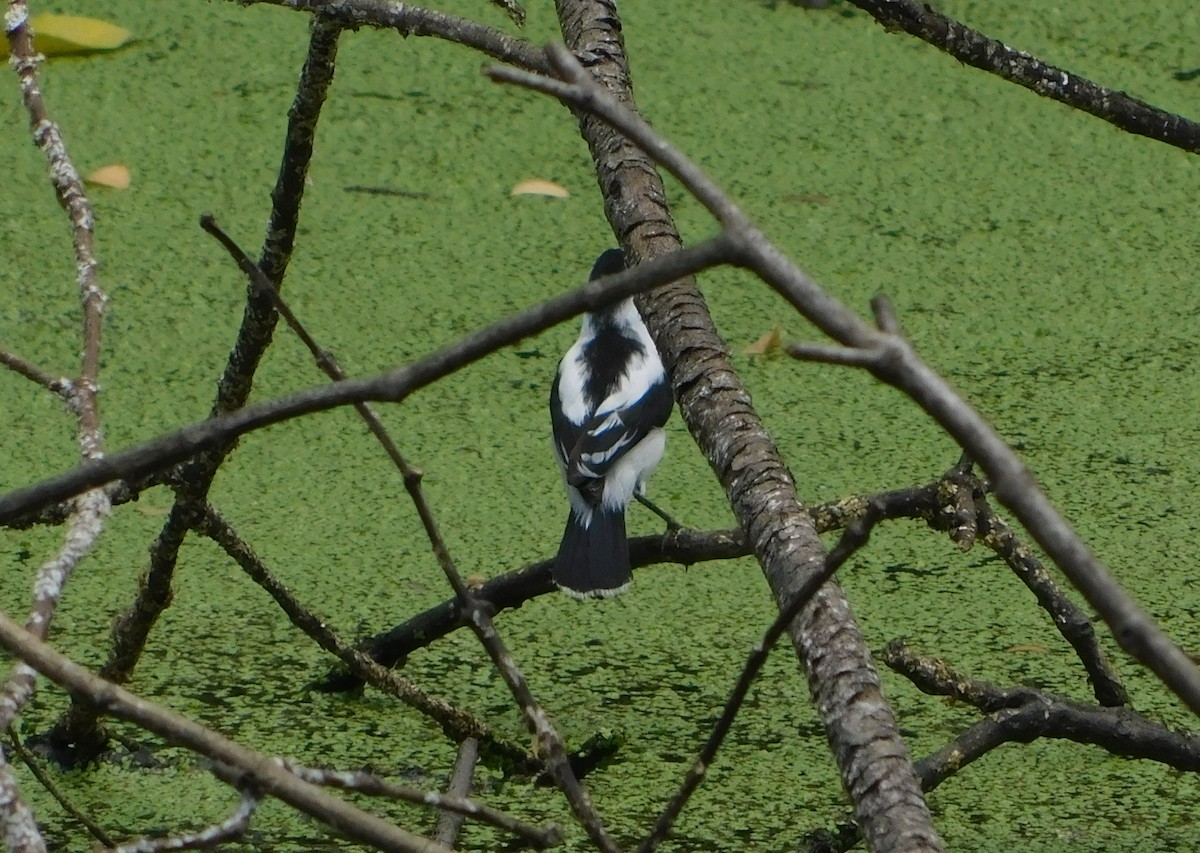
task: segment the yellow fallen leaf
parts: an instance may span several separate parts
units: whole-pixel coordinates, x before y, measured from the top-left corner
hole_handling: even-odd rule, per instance
[[[521,181],[512,188],[511,195],[538,195],[559,198],[569,198],[570,194],[565,188],[558,184],[544,179],[527,179]]]
[[[131,174],[129,168],[120,164],[112,164],[100,168],[85,177],[85,181],[90,184],[118,189],[125,189],[129,187],[131,182]]]
[[[35,50],[47,56],[85,53],[115,49],[129,41],[132,35],[128,30],[105,21],[85,17],[51,14],[37,14],[30,17],[29,24],[33,28]],[[0,42],[0,56],[8,56],[7,40]]]
[[[781,347],[782,332],[780,327],[777,326],[745,349],[745,354],[756,355],[770,355],[779,351]]]

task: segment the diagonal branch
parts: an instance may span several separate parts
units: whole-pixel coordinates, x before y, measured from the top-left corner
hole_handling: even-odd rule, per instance
[[[55,377],[44,371],[36,365],[16,354],[5,350],[0,350],[0,364],[34,382],[50,392],[60,396],[65,400],[69,399],[73,388],[73,383],[65,377]]]
[[[0,646],[73,694],[84,694],[106,714],[131,722],[171,742],[185,747],[216,761],[236,767],[240,771],[241,780],[309,815],[358,842],[398,853],[445,853],[447,848],[410,833],[331,795],[288,772],[279,761],[240,745],[205,727],[100,678],[32,636],[4,614],[0,612]]]
[[[107,679],[123,684],[130,679],[153,627],[170,602],[172,582],[180,550],[190,525],[203,505],[218,468],[237,442],[234,436],[172,461],[190,458],[176,474],[176,500],[161,531],[150,548],[150,564],[139,585],[138,595],[130,608],[118,617],[112,629],[113,647],[100,673]],[[313,22],[309,48],[291,111],[282,162],[272,197],[272,213],[259,265],[276,286],[282,281],[292,251],[304,185],[313,148],[317,121],[333,76],[340,26],[318,19]],[[249,396],[258,363],[272,340],[276,317],[268,297],[250,292],[238,337],[219,382],[211,414],[217,415],[242,408]],[[68,761],[84,761],[101,749],[106,739],[95,708],[82,701],[73,701],[49,735],[50,742]],[[131,483],[142,477],[123,477]]]
[[[615,851],[616,847],[606,833],[596,812],[569,763],[565,743],[532,693],[525,678],[497,632],[488,607],[478,599],[463,580],[450,554],[422,487],[422,473],[409,464],[373,409],[367,403],[356,403],[354,407],[401,474],[405,488],[412,500],[438,562],[468,617],[467,623],[476,634],[515,699],[535,740],[537,753],[567,798],[578,819],[601,850]],[[320,368],[336,383],[348,378],[333,353],[320,347],[283,300],[277,290],[262,272],[218,226],[209,214],[201,218],[201,226],[220,241],[260,293],[270,298],[278,311],[307,346]]]
[[[1200,153],[1200,124],[1118,91],[1106,88],[1078,75],[1065,71],[976,31],[916,0],[848,0],[855,6],[867,12],[888,30],[902,30],[932,45],[966,64],[994,74],[1043,96],[1086,112],[1130,133],[1147,137],[1193,153]]]
[[[398,699],[434,720],[451,739],[458,741],[474,737],[485,742],[490,753],[502,756],[508,761],[522,765],[530,762],[525,750],[494,732],[486,722],[444,700],[430,695],[407,678],[377,663],[344,641],[316,614],[304,607],[267,568],[253,550],[212,507],[207,506],[193,528],[220,545],[251,579],[268,592],[293,623],[323,649],[335,656],[362,681]]]
[[[955,392],[946,380],[930,368],[907,341],[883,322],[891,313],[886,297],[878,296],[872,301],[880,328],[871,327],[808,277],[728,200],[710,197],[711,180],[694,188],[688,179],[696,167],[614,98],[598,91],[571,55],[560,49],[550,55],[572,79],[566,90],[551,86],[542,78],[507,69],[489,70],[494,78],[517,81],[535,90],[548,91],[576,106],[590,105],[598,114],[645,147],[713,212],[736,242],[739,262],[754,272],[828,336],[848,348],[870,355],[863,364],[877,379],[905,393],[962,446],[988,475],[998,500],[1010,510],[1104,620],[1120,645],[1160,678],[1196,713],[1200,715],[1200,670],[1115,580],[1048,499],[1031,473],[983,417]]]
[[[94,214],[81,179],[69,155],[59,126],[51,119],[41,92],[36,66],[43,59],[34,47],[25,0],[9,0],[4,19],[9,50],[35,143],[46,158],[54,191],[70,222],[76,266],[76,276],[83,313],[83,340],[81,372],[75,381],[52,380],[15,356],[7,355],[4,363],[62,395],[77,419],[79,448],[84,461],[102,459],[104,446],[98,400],[102,320],[107,297],[100,287],[94,245]],[[27,628],[33,637],[44,639],[70,576],[99,538],[111,506],[106,491],[97,488],[80,495],[72,504],[62,548],[38,570]],[[40,851],[46,847],[33,821],[32,813],[20,798],[4,757],[0,754],[0,825],[12,849]],[[22,661],[0,689],[0,729],[8,729],[34,693],[37,673]]]
[[[138,446],[83,464],[72,470],[0,496],[0,525],[91,488],[116,480],[136,482],[175,463],[259,429],[308,414],[365,401],[400,402],[409,395],[497,351],[574,316],[718,263],[729,254],[728,241],[721,236],[624,272],[586,283],[574,290],[496,322],[405,366],[379,375],[319,386],[282,398],[250,406],[185,427]]]
[[[320,16],[347,28],[366,26],[396,30],[403,36],[421,36],[436,37],[464,45],[502,62],[510,63],[531,70],[545,72],[548,68],[543,51],[525,41],[474,21],[412,4],[389,2],[382,0],[234,0],[242,5],[267,4],[280,6]]]
[[[775,444],[760,421],[693,282],[680,280],[640,300],[639,306],[666,365],[686,425],[717,476],[767,578],[779,609],[785,609],[806,581],[824,565],[824,549],[796,493],[795,484]],[[845,784],[872,845],[880,849],[933,851],[942,849],[893,715],[881,691],[869,651],[839,587],[831,582],[822,586],[788,631],[808,674],[810,687]],[[665,141],[656,136],[655,148],[638,150],[623,130],[615,133],[605,119],[582,113],[579,128],[593,155],[611,229],[632,256],[644,262],[678,250],[681,242],[666,204],[664,186],[645,150],[662,157]],[[559,0],[556,4],[565,41],[588,65],[586,72],[567,50],[548,50],[557,73],[568,75],[576,90],[619,106],[622,117],[641,122],[627,106],[634,103],[628,62],[620,32],[620,19],[614,3],[603,0]],[[701,203],[724,203],[731,216],[742,216],[725,197],[709,194]],[[733,228],[724,232],[740,246],[740,234]]]
[[[787,605],[781,609],[762,639],[753,649],[718,720],[676,794],[659,817],[652,830],[639,846],[638,853],[652,853],[666,838],[690,796],[704,779],[718,749],[728,733],[755,679],[765,664],[771,650],[789,626],[816,593],[854,553],[867,543],[871,530],[883,517],[882,506],[871,503],[865,515],[848,526],[838,544],[826,557],[821,571],[808,576]]]

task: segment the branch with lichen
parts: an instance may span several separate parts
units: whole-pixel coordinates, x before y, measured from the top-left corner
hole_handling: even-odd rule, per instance
[[[236,436],[190,456],[171,478],[177,496],[163,527],[151,546],[149,568],[142,577],[133,604],[117,618],[112,630],[112,649],[101,671],[104,678],[122,684],[130,679],[152,630],[171,599],[173,577],[181,545],[205,502],[217,470],[236,444]],[[314,18],[307,54],[291,111],[279,175],[272,196],[272,210],[259,266],[276,287],[281,283],[292,252],[307,172],[312,155],[317,121],[333,77],[340,25]],[[214,416],[242,408],[248,398],[258,364],[271,341],[277,317],[269,299],[252,288],[248,295],[242,326],[218,385],[212,411]],[[84,699],[73,701],[47,736],[58,755],[68,761],[87,762],[108,742],[97,708]],[[141,477],[124,477],[129,484],[142,481]]]
[[[94,245],[94,214],[81,179],[71,159],[58,124],[51,119],[41,91],[36,67],[42,58],[35,49],[26,0],[9,0],[3,19],[11,63],[17,77],[22,102],[29,115],[33,141],[46,157],[52,187],[70,222],[77,281],[83,313],[82,365],[76,380],[52,379],[37,367],[10,353],[4,353],[3,364],[61,396],[76,418],[81,457],[86,462],[103,457],[103,441],[98,399],[102,320],[106,297],[100,287]],[[26,629],[33,638],[45,638],[68,579],[101,535],[110,504],[106,490],[96,487],[74,498],[69,512],[64,544],[54,557],[42,565],[37,575]],[[0,754],[0,823],[12,849],[38,851],[45,848],[30,811],[20,798],[10,768]],[[0,690],[0,728],[9,729],[34,692],[37,672],[22,661]]]
[[[414,4],[387,2],[383,0],[232,0],[242,5],[269,4],[311,14],[347,28],[369,27],[394,30],[403,36],[432,37],[463,45],[496,60],[532,70],[544,72],[548,69],[543,51],[523,40],[477,22]]]

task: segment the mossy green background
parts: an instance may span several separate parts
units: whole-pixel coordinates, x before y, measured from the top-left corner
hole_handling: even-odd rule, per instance
[[[621,6],[640,106],[656,127],[701,163],[787,253],[851,307],[887,292],[918,349],[1019,448],[1050,494],[1116,575],[1185,647],[1195,650],[1200,472],[1195,213],[1197,158],[1133,135],[966,67],[841,5],[819,12],[743,0],[672,4],[627,0]],[[314,334],[355,375],[385,370],[581,281],[596,253],[611,244],[586,148],[558,103],[486,81],[479,56],[451,43],[365,31],[344,34],[332,94],[323,115],[286,297]],[[102,408],[109,448],[121,449],[205,416],[240,318],[244,282],[196,219],[208,210],[253,254],[261,239],[309,19],[286,10],[201,0],[39,3],[36,10],[96,15],[131,28],[139,41],[115,54],[53,60],[42,68],[43,92],[81,171],[120,161],[134,170],[129,191],[93,190],[106,310]],[[587,780],[600,811],[623,844],[643,834],[698,749],[773,607],[757,566],[748,560],[641,571],[629,596],[591,605],[545,596],[498,622],[537,694],[573,744],[608,729],[627,738],[617,759]],[[367,767],[428,787],[444,785],[454,753],[428,722],[381,695],[328,696],[303,689],[330,663],[211,542],[191,537],[183,547],[173,604],[155,631],[131,688],[262,750],[339,768]],[[449,594],[397,476],[351,412],[338,410],[248,436],[217,479],[212,500],[292,589],[347,637],[382,631]],[[405,452],[425,470],[428,494],[461,570],[491,576],[552,554],[566,510],[549,449],[545,403],[556,361],[576,332],[568,323],[472,367],[382,414]],[[927,482],[955,461],[957,448],[901,396],[855,371],[744,356],[744,347],[778,324],[791,339],[815,336],[777,297],[739,271],[715,270],[700,280],[714,316],[807,501]],[[948,846],[974,850],[1182,850],[1200,845],[1196,778],[1080,745],[1046,742],[998,749],[929,797]],[[899,635],[978,677],[1089,696],[1071,651],[1017,580],[980,549],[965,555],[918,524],[883,527],[840,577],[873,648]],[[793,653],[775,653],[705,783],[680,821],[672,849],[792,850],[801,834],[840,819],[846,806]],[[1174,111],[1200,116],[1200,83],[1172,77],[1199,64],[1200,7],[1182,0],[1133,7],[960,0],[942,8],[1013,46]],[[10,75],[0,114],[7,191],[0,195],[0,344],[61,375],[77,370],[80,318],[69,240]],[[235,798],[184,754],[165,748],[167,771],[112,764],[58,776],[61,786],[116,837],[200,825],[225,815]],[[83,662],[101,664],[113,615],[129,603],[170,496],[160,489],[115,512],[100,543],[73,580],[55,623],[54,642]],[[74,424],[55,399],[11,373],[0,373],[0,489],[24,485],[75,463]],[[506,691],[473,638],[457,635],[412,658],[407,674],[524,736]],[[732,523],[719,488],[677,419],[652,495],[697,528]],[[977,718],[882,674],[913,753],[923,756]],[[61,531],[38,529],[0,535],[4,610],[23,613],[36,567],[59,546]],[[246,849],[287,851],[338,846],[320,827],[270,803],[260,811]],[[295,336],[281,330],[259,373],[256,401],[322,381]],[[483,771],[481,797],[531,820],[570,820],[554,792]],[[1114,648],[1137,709],[1182,729],[1195,720]],[[23,790],[59,850],[89,850],[89,842],[22,770]],[[709,216],[669,180],[672,208],[689,242],[714,232]],[[66,703],[61,690],[45,685],[20,726],[27,735],[46,725]],[[556,180],[572,191],[569,200],[509,196],[511,185],[531,175]],[[557,34],[550,4],[530,4],[525,36],[538,43]],[[459,0],[441,7],[512,31],[501,12],[487,3]],[[423,832],[432,818],[410,807],[374,805]],[[357,184],[427,194],[419,199],[346,192]],[[470,826],[462,845],[494,849],[500,836]],[[631,530],[652,532],[655,519],[634,509]],[[567,849],[587,846],[572,825]]]

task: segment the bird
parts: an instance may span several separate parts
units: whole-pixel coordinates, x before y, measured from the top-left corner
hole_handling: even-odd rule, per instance
[[[658,352],[631,296],[584,315],[580,335],[560,362],[551,389],[550,406],[554,453],[561,469],[570,504],[566,526],[552,569],[553,582],[570,597],[582,599],[615,596],[627,590],[632,577],[625,521],[626,508],[635,495],[644,496],[647,480],[664,456],[666,436],[663,428],[673,408],[673,395]],[[598,256],[588,280],[620,272],[628,265],[622,249],[610,249]]]

